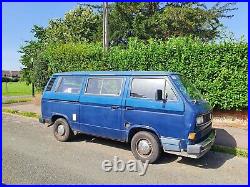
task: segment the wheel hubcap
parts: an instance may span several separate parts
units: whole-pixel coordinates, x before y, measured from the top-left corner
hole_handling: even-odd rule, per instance
[[[59,135],[63,136],[65,132],[65,129],[63,125],[59,125],[57,130]]]
[[[147,155],[151,153],[151,145],[149,141],[144,139],[145,140],[139,140],[137,146],[138,153],[142,155]]]

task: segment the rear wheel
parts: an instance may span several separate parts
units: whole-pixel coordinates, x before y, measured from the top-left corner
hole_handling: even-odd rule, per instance
[[[131,149],[133,154],[135,158],[142,161],[143,162],[149,161],[149,163],[154,163],[159,157],[161,153],[160,143],[158,137],[154,134],[150,132],[145,131],[141,131],[141,132],[136,133],[133,137],[131,141]]]
[[[60,118],[56,120],[53,125],[53,131],[55,138],[59,141],[63,142],[67,141],[71,138],[73,134],[72,130],[71,130],[69,125],[65,119],[61,118]]]

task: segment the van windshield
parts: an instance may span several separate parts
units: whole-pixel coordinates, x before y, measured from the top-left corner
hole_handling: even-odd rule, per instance
[[[192,84],[185,78],[179,75],[172,75],[171,77],[175,84],[182,93],[188,100],[196,102],[197,101],[203,100],[202,94],[201,94],[199,90],[197,90],[195,86]]]

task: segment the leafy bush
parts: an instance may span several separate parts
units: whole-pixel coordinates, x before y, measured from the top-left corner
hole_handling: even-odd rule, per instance
[[[14,78],[10,77],[2,77],[2,82],[18,82],[19,80],[19,78],[15,77]]]
[[[8,77],[2,77],[2,82],[10,82],[10,78]]]
[[[248,86],[247,82],[248,74],[248,48],[247,43],[241,42],[204,43],[197,39],[185,38],[173,38],[167,41],[155,41],[151,40],[146,43],[134,38],[130,40],[126,48],[122,48],[118,46],[110,48],[107,53],[103,53],[101,44],[56,44],[48,46],[42,55],[43,60],[47,63],[48,68],[47,73],[47,77],[56,72],[73,71],[106,70],[143,70],[148,71],[152,70],[157,71],[171,71],[180,73],[192,81],[195,85],[203,94],[206,99],[215,107],[221,109],[245,109],[248,105]],[[46,81],[44,79],[41,85],[45,85]]]

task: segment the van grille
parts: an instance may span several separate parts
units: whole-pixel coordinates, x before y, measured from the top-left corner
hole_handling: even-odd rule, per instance
[[[197,137],[196,142],[198,142],[202,141],[207,138],[207,137],[210,133],[212,129],[212,115],[210,111],[209,113],[203,114],[203,120],[204,120],[202,124],[198,125],[196,125],[196,129]]]
[[[208,113],[203,115],[204,123],[206,123],[210,121],[211,119],[212,121],[212,116],[211,112]]]
[[[196,143],[204,140],[208,137],[212,129],[212,123],[210,122],[207,126],[203,126],[206,128],[197,128],[197,130],[196,133],[197,131]]]

